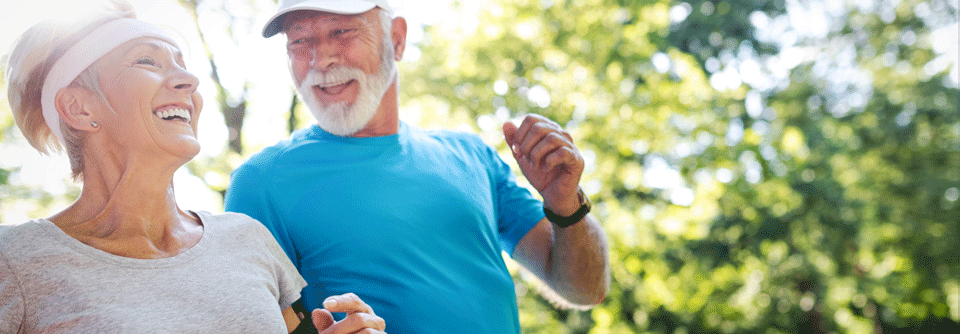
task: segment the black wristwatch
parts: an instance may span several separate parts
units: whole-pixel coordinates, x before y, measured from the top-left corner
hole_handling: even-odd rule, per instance
[[[581,220],[590,212],[592,205],[589,198],[584,193],[582,189],[578,187],[577,194],[582,204],[578,210],[570,216],[564,217],[554,213],[545,206],[543,208],[547,219],[554,224],[561,228],[564,228],[573,225]]]

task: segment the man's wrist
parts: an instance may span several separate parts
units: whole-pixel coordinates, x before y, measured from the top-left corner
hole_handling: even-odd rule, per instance
[[[577,205],[571,210],[570,208],[559,213],[552,210],[544,203],[544,211],[546,218],[554,224],[562,228],[575,224],[584,218],[590,211],[592,207],[592,204],[589,199],[584,193],[582,189],[578,187],[577,196]]]
[[[545,200],[543,203],[545,209],[549,209],[551,212],[561,216],[569,216],[574,214],[582,205],[585,201],[585,195],[579,185],[572,196],[566,196],[562,199],[549,202]]]

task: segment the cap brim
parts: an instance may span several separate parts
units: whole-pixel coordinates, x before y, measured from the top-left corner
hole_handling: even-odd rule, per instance
[[[262,32],[263,37],[268,38],[282,31],[283,22],[282,17],[286,14],[294,11],[303,10],[309,10],[327,12],[337,14],[341,14],[350,15],[363,13],[377,7],[375,3],[369,2],[327,1],[320,0],[316,1],[308,1],[302,2],[279,11],[269,19]]]

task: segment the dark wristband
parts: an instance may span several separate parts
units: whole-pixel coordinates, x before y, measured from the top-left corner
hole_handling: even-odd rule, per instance
[[[312,321],[312,312],[308,311],[302,304],[302,300],[298,300],[291,305],[296,313],[301,314],[304,316],[299,325],[290,333],[293,334],[316,334],[317,330],[315,326]]]
[[[570,216],[565,217],[555,214],[545,206],[543,208],[547,219],[554,224],[561,228],[564,228],[572,225],[583,219],[591,210],[592,204],[587,196],[583,193],[582,188],[578,188],[577,194],[582,204],[578,210]]]
[[[317,330],[312,322],[312,315],[306,313],[306,316],[302,319],[300,323],[290,334],[316,334]]]

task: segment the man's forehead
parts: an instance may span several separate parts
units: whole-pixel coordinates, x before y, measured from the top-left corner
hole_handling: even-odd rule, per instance
[[[283,32],[292,29],[302,28],[306,25],[317,23],[326,23],[349,22],[358,20],[362,20],[362,14],[354,14],[348,15],[309,10],[301,10],[297,11],[291,12],[283,16]]]

